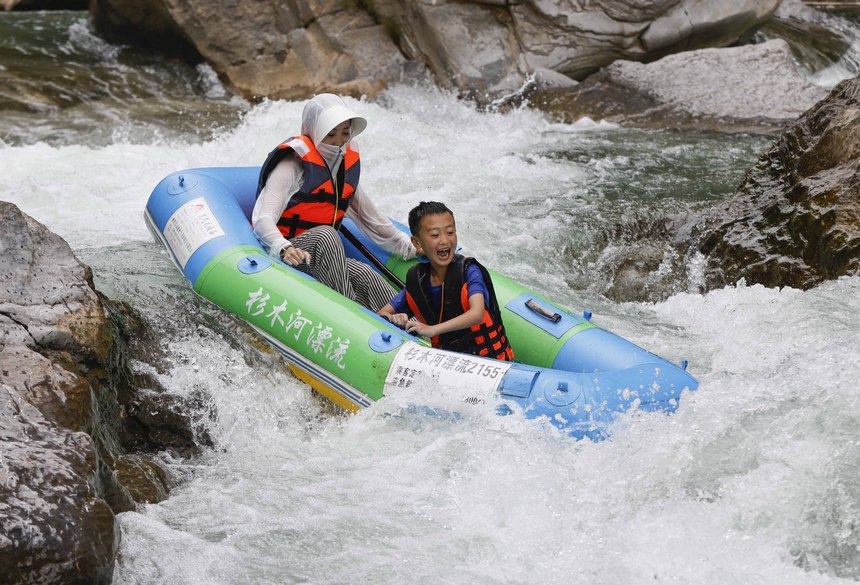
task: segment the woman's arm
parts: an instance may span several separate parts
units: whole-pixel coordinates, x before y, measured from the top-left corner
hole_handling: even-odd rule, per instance
[[[252,215],[252,224],[255,235],[267,249],[271,256],[280,257],[281,250],[292,245],[278,230],[277,224],[292,195],[299,189],[303,176],[302,168],[297,159],[291,156],[284,159],[274,168],[267,179],[266,183],[257,200]]]
[[[345,216],[353,220],[357,225],[372,241],[385,249],[406,259],[415,258],[416,252],[409,236],[394,226],[388,217],[381,213],[359,185]]]

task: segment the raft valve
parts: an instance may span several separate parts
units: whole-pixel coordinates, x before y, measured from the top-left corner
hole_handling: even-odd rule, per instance
[[[586,310],[583,312],[583,316],[585,320],[590,322],[592,317],[592,312],[588,310]]]
[[[382,353],[390,351],[402,345],[404,341],[404,337],[400,336],[394,336],[390,331],[379,330],[371,334],[368,340],[368,344],[371,349],[378,353]]]

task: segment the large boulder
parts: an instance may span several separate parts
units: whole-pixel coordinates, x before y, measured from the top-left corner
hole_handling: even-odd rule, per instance
[[[607,228],[596,237],[597,251],[589,260],[599,266],[599,276],[590,273],[574,286],[593,286],[615,301],[656,301],[682,291],[704,292],[739,282],[806,289],[830,279],[860,273],[860,76],[839,83],[831,92],[783,130],[741,182],[734,194],[708,209],[659,218],[645,217]]]
[[[129,307],[106,299],[94,289],[91,270],[77,259],[65,241],[9,203],[0,201],[0,370],[0,573],[8,583],[110,583],[118,536],[113,514],[134,509],[137,503],[158,501],[165,498],[173,482],[153,455],[166,449],[180,456],[195,454],[200,444],[212,443],[196,426],[197,415],[214,416],[204,398],[183,399],[166,395],[157,382],[129,368],[131,337],[146,339],[145,325]]]
[[[94,289],[91,271],[75,258],[66,242],[11,204],[0,201],[0,222],[4,226],[0,236],[0,326],[3,336],[0,346],[0,381],[13,388],[48,419],[72,430],[79,431],[92,408],[90,382],[96,379],[77,375],[81,365],[93,371],[92,376],[102,375],[102,366],[108,362],[111,349],[111,330],[102,302]]]
[[[806,4],[801,0],[783,0],[778,9],[770,20],[757,29],[754,39],[783,39],[790,45],[793,57],[804,74],[820,86],[830,89],[843,79],[852,77],[857,70],[857,64],[860,60],[860,52],[855,42],[857,25],[846,17],[851,12],[817,10]]]
[[[770,17],[780,0],[653,0],[646,2],[607,0],[585,3],[576,0],[470,1],[422,0],[376,0],[372,2],[343,2],[332,0],[295,0],[283,3],[264,3],[247,0],[92,0],[90,6],[96,25],[103,31],[207,61],[236,92],[246,97],[303,98],[320,91],[373,95],[385,86],[401,81],[422,79],[425,65],[440,86],[454,89],[485,102],[515,92],[535,79],[565,86],[619,59],[650,61],[674,52],[734,43]]]
[[[616,61],[576,86],[569,88],[552,88],[538,92],[529,99],[531,104],[564,121],[572,122],[582,117],[604,120],[632,127],[689,129],[740,132],[770,133],[779,131],[826,95],[826,91],[811,83],[797,71],[789,46],[785,41],[778,39],[759,44],[724,48],[703,49],[671,55],[647,64],[631,61]]]
[[[707,258],[705,277],[708,287],[718,287],[745,279],[748,284],[759,283],[769,286],[788,286],[806,289],[826,280],[860,272],[860,76],[837,85],[826,98],[814,106],[784,132],[747,175],[734,196],[712,209],[695,224],[694,232],[701,241],[698,248]]]
[[[521,39],[522,51],[530,69],[550,69],[579,80],[618,59],[650,61],[672,53],[708,47],[726,46],[741,39],[757,26],[768,19],[780,4],[780,0],[655,0],[645,1],[623,0],[606,0],[584,3],[578,0],[534,0],[510,3],[517,38]]]

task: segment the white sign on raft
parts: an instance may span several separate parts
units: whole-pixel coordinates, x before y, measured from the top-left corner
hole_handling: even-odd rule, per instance
[[[220,224],[212,212],[204,198],[200,197],[189,201],[176,210],[167,222],[163,232],[164,236],[180,265],[184,269],[190,257],[200,246],[217,237],[226,235]]]
[[[511,362],[477,357],[473,355],[434,349],[408,341],[395,358],[388,373],[385,384],[386,389],[409,387],[421,378],[434,380],[437,385],[456,388],[466,393],[468,402],[478,401],[489,402],[493,400],[503,377],[511,366]]]

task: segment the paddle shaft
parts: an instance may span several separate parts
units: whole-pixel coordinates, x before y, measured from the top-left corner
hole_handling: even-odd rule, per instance
[[[397,285],[401,289],[405,288],[405,284],[380,261],[357,237],[348,230],[345,226],[341,225],[340,230],[347,239],[383,274],[391,281]]]

